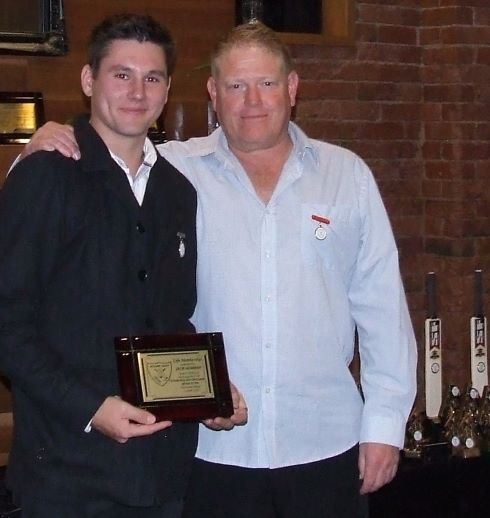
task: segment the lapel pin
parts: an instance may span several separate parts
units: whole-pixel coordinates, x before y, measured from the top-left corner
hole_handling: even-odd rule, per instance
[[[181,232],[177,232],[177,234],[176,234],[179,240],[178,250],[180,258],[183,258],[185,255],[185,241],[184,243],[185,237],[185,233]]]

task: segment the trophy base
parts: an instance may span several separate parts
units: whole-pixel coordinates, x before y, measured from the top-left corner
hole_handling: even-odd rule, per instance
[[[449,443],[441,441],[442,442],[423,443],[414,448],[407,448],[403,450],[404,457],[408,459],[421,459],[425,463],[444,462],[448,460],[451,455],[451,449]]]
[[[479,447],[473,447],[471,448],[453,448],[453,454],[458,457],[465,459],[476,458],[481,456],[481,451]]]

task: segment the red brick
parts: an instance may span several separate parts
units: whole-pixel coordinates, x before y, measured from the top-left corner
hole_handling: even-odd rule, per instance
[[[422,156],[427,160],[438,160],[442,159],[442,147],[440,141],[424,141],[422,148]]]
[[[381,4],[385,8],[389,8],[389,6],[399,8],[412,7],[416,8],[420,8],[420,0],[359,0],[359,6],[366,4]],[[435,1],[439,1],[437,0],[424,0],[424,2]]]
[[[378,28],[378,42],[385,43],[391,43],[409,45],[416,46],[418,34],[416,27],[412,27],[396,25],[380,25]]]
[[[470,65],[461,66],[453,65],[439,65],[435,64],[431,66],[422,66],[420,71],[421,75],[421,80],[426,84],[430,84],[432,83],[439,84],[443,83],[448,84],[456,83],[457,84],[465,83],[469,80],[469,76],[472,66]]]
[[[425,251],[428,253],[434,253],[438,255],[458,257],[470,257],[474,255],[475,251],[475,244],[473,239],[458,239],[441,237],[443,238],[434,238],[430,237],[425,240]]]
[[[476,160],[486,158],[489,156],[489,146],[488,142],[457,142],[453,143],[448,143],[442,144],[442,158],[448,160]]]
[[[475,61],[475,56],[476,50],[470,46],[453,46],[449,47],[445,46],[444,47],[432,48],[428,48],[423,51],[422,61],[425,65],[440,64],[461,64],[466,65]]]
[[[358,97],[357,96],[358,83],[341,81],[331,81],[305,80],[300,82],[298,96],[300,100],[305,99],[350,99]]]
[[[362,157],[366,159],[373,158],[396,159],[412,159],[416,157],[419,151],[418,143],[410,142],[404,140],[400,141],[367,141],[365,142],[355,141],[350,144],[350,148],[356,152]]]
[[[382,105],[382,117],[384,120],[391,121],[398,120],[409,121],[420,120],[421,106],[419,103],[387,103]]]
[[[374,121],[379,119],[380,110],[377,104],[368,102],[348,101],[339,101],[341,117],[344,120],[369,121]]]
[[[423,233],[425,237],[442,237],[443,235],[444,222],[444,218],[440,217],[426,217],[425,220],[424,231]]]
[[[489,117],[488,110],[488,105],[476,103],[469,104],[457,103],[447,103],[442,106],[442,116],[443,120],[454,121],[481,122],[487,122]]]
[[[316,101],[302,100],[298,105],[296,109],[296,116],[301,119],[310,118],[308,117],[318,118],[320,117],[324,119],[339,119],[340,115],[340,107],[338,103],[333,101],[330,102],[326,101]]]
[[[422,121],[440,121],[442,118],[442,106],[438,103],[431,103],[425,102],[421,107],[420,115]]]
[[[477,49],[476,62],[480,64],[486,65],[490,65],[490,48],[488,47],[479,47]]]
[[[474,11],[474,21],[475,25],[479,25],[490,26],[490,8],[488,5],[488,1],[487,4],[482,6],[481,8],[476,8]]]
[[[490,44],[490,27],[475,27],[453,26],[441,28],[441,41],[445,44],[465,44],[486,45]]]
[[[429,179],[445,179],[447,180],[464,178],[470,180],[475,178],[475,163],[437,160],[425,160],[425,176]]]
[[[419,25],[420,17],[419,9],[401,8],[398,6],[389,7],[384,5],[367,5],[360,3],[358,7],[358,19],[362,22],[370,22],[378,24],[384,24],[410,26],[416,27]]]
[[[423,222],[422,218],[418,217],[410,217],[404,216],[399,218],[391,218],[391,221],[394,233],[398,238],[405,237],[418,236],[422,235],[423,231]]]
[[[367,140],[403,140],[405,136],[405,129],[403,123],[376,122],[374,123],[366,123],[361,125],[357,124],[356,138]]]
[[[431,27],[427,28],[423,27],[419,27],[419,39],[421,45],[432,45],[441,43],[441,29],[438,27]]]
[[[471,102],[475,100],[475,89],[473,84],[435,84],[431,85],[424,85],[423,89],[424,93],[424,100],[432,102],[438,101],[445,102]]]
[[[422,196],[425,198],[434,198],[441,197],[442,193],[442,187],[443,183],[439,180],[434,180],[423,180],[422,185]]]
[[[402,45],[383,43],[364,43],[359,46],[358,59],[362,61],[369,61],[385,63],[395,63],[416,64],[420,63],[421,57],[421,48],[409,45]]]
[[[452,6],[483,7],[488,7],[488,0],[439,0],[439,4],[442,6]]]
[[[367,23],[356,23],[356,42],[360,43],[363,42],[377,42],[377,27],[375,24]]]
[[[472,24],[473,20],[473,10],[468,7],[443,7],[439,8],[433,8],[423,9],[421,17],[421,26],[445,26],[455,24],[461,25]]]

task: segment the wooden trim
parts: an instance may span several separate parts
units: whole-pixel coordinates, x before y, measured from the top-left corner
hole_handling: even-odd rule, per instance
[[[354,24],[354,4],[355,0],[323,0],[322,9],[323,17],[322,30],[322,34],[290,33],[278,33],[285,43],[292,44],[343,44],[351,45],[355,43]]]

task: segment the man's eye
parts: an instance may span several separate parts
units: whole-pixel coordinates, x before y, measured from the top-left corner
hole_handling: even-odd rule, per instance
[[[115,76],[117,78],[123,79],[127,79],[128,77],[129,76],[125,73],[116,73]]]
[[[146,80],[147,82],[156,83],[160,81],[160,79],[158,77],[154,76],[149,76],[151,77],[147,77]]]

